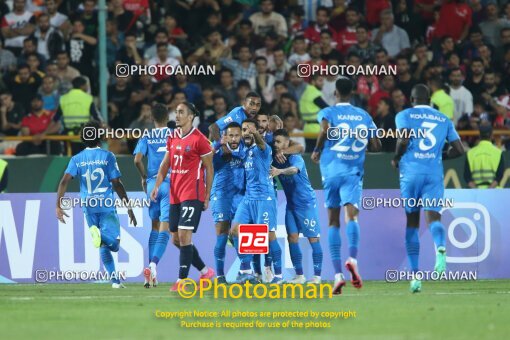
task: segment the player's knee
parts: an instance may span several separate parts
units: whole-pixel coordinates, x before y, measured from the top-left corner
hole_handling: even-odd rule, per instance
[[[178,238],[177,237],[173,237],[172,239],[172,243],[178,248],[180,248],[180,243]]]
[[[317,237],[312,237],[308,238],[308,239],[310,243],[315,243],[319,242],[319,238]]]
[[[299,239],[299,235],[295,233],[291,234],[289,234],[287,238],[289,243],[298,243]]]
[[[110,251],[114,252],[118,252],[120,247],[120,242],[121,241],[117,240],[109,247]]]

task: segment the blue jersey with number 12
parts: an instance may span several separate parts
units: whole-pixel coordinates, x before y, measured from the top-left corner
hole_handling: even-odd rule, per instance
[[[337,128],[337,132],[346,131],[359,131],[364,130],[366,134],[360,132],[357,136],[353,133],[348,133],[336,135],[328,133],[328,140],[325,141],[320,160],[321,176],[325,179],[349,175],[363,175],[364,171],[365,150],[368,144],[369,138],[361,138],[366,136],[370,137],[369,131],[374,131],[376,127],[371,117],[367,112],[360,108],[353,106],[348,103],[340,103],[336,105],[322,109],[318,114],[318,120],[320,124],[324,118],[328,121],[330,128]],[[339,136],[344,138],[333,140],[333,136]]]
[[[400,112],[396,117],[396,126],[398,130],[412,130],[413,139],[411,137],[405,153],[402,157],[399,166],[401,175],[423,174],[443,176],[442,153],[443,147],[446,141],[452,142],[459,139],[458,135],[451,120],[442,113],[432,107],[425,105],[418,105]]]
[[[69,174],[73,177],[78,177],[80,182],[80,196],[83,201],[90,199],[98,199],[94,202],[101,202],[105,200],[113,200],[114,198],[112,189],[111,180],[121,177],[115,156],[109,151],[98,148],[87,148],[76,155],[72,157],[65,172]],[[112,203],[107,206],[100,206],[100,204],[92,204],[84,209],[87,214],[101,213],[115,211],[115,207]]]

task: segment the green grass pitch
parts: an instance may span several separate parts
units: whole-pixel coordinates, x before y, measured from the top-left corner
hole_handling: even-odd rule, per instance
[[[196,339],[219,337],[214,339],[296,339],[300,338],[335,339],[343,338],[384,339],[507,339],[510,331],[510,280],[483,280],[475,282],[423,282],[423,292],[418,294],[409,294],[407,281],[393,284],[369,281],[358,291],[348,285],[341,296],[335,296],[331,299],[308,300],[304,299],[256,300],[241,299],[237,300],[214,299],[210,293],[202,299],[196,298],[185,300],[168,291],[169,284],[161,284],[158,288],[145,289],[139,284],[128,284],[126,289],[112,290],[108,284],[62,284],[34,285],[28,284],[0,285],[0,338],[9,339]],[[331,328],[306,330],[302,329],[182,329],[178,319],[157,319],[154,311],[185,311],[194,309],[205,311],[237,310],[244,311],[303,311],[311,309],[315,311],[355,311],[358,317],[331,321]]]

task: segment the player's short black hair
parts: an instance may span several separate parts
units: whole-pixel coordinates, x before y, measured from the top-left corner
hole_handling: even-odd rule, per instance
[[[240,128],[238,129],[242,130],[242,128],[240,124],[236,122],[232,122],[227,125],[225,130],[228,130],[230,128]]]
[[[156,122],[160,123],[164,123],[168,121],[168,110],[167,106],[161,103],[156,103],[151,107],[152,116]]]
[[[85,78],[81,76],[77,76],[79,77],[75,77],[72,81],[72,85],[74,89],[78,89],[84,86],[87,82]]]
[[[259,125],[257,120],[250,118],[245,119],[242,123],[243,124],[247,123],[251,123],[254,124],[257,130],[259,129]]]
[[[428,87],[424,84],[417,84],[412,88],[411,97],[413,101],[414,102],[418,103],[422,103],[422,104],[430,102],[430,91]]]
[[[260,99],[261,97],[257,92],[251,91],[246,95],[245,99],[252,98],[258,98]]]
[[[280,136],[287,138],[288,140],[290,137],[286,129],[277,129],[273,134],[273,138],[277,138],[275,137]]]
[[[199,110],[197,109],[193,103],[186,101],[180,104],[186,105],[189,111],[195,116],[199,116],[200,114]]]
[[[342,96],[348,96],[352,92],[354,85],[351,79],[350,79],[346,77],[342,76],[336,81],[335,85],[337,92]]]
[[[101,142],[101,140],[99,136],[99,130],[101,126],[100,125],[98,121],[89,121],[83,125],[82,129],[80,132],[80,137],[83,143],[88,147],[94,147],[98,146]]]

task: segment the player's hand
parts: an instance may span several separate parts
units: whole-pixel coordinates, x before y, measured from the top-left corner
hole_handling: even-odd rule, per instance
[[[271,177],[276,177],[281,174],[281,170],[272,166],[271,167],[270,173]]]
[[[222,145],[226,145],[228,141],[228,137],[227,135],[223,135],[221,138],[220,143]]]
[[[142,186],[144,193],[148,194],[147,193],[147,184],[145,179],[143,177],[141,180]]]
[[[64,216],[69,217],[61,207],[57,207],[56,209],[56,213],[57,219],[61,222],[65,224]]]
[[[394,157],[391,162],[392,166],[396,169],[399,169],[399,163],[400,159],[396,157]]]
[[[311,156],[312,161],[315,163],[319,163],[320,161],[320,152],[316,151],[314,151]]]
[[[158,189],[159,189],[158,187],[154,187],[153,191],[151,192],[150,199],[154,202],[156,202],[158,195]]]
[[[209,205],[209,198],[206,198],[204,201],[203,207],[203,211],[207,210]]]
[[[275,154],[275,158],[277,162],[277,163],[282,164],[286,162],[287,158],[282,152],[278,152]]]
[[[130,221],[132,225],[137,226],[137,221],[132,209],[130,207],[128,210],[128,214]]]

